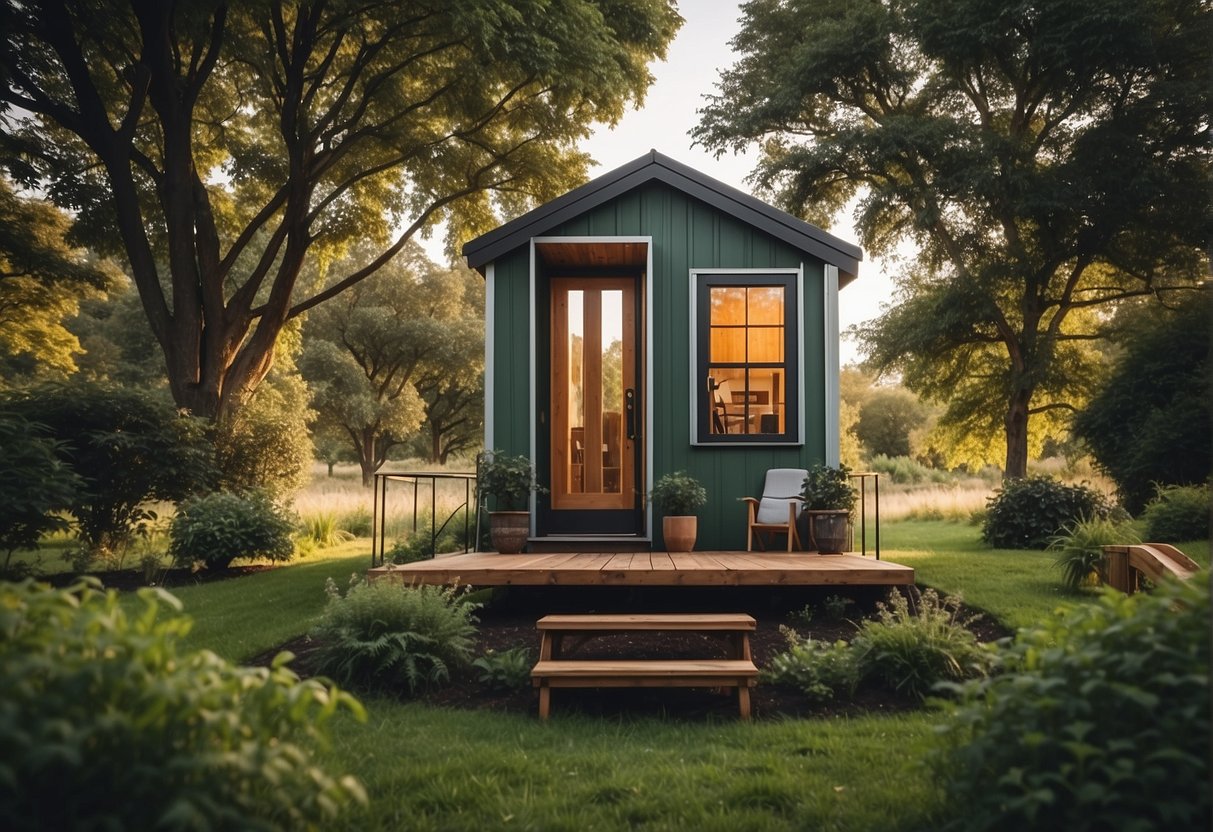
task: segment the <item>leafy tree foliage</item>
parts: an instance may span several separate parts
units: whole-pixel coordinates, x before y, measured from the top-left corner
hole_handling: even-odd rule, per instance
[[[872,392],[863,405],[855,429],[855,433],[870,455],[910,456],[913,450],[911,440],[912,434],[927,422],[928,411],[915,395],[902,387],[878,389]]]
[[[80,536],[91,551],[97,554],[119,551],[151,516],[144,505],[150,501],[177,501],[209,486],[214,476],[212,457],[203,421],[178,412],[170,403],[149,392],[81,382],[42,386],[11,397],[0,406],[22,417],[46,425],[48,436],[56,441],[56,453],[60,461],[82,480],[68,507],[77,522]]]
[[[16,196],[8,180],[0,176],[0,384],[32,378],[44,380],[73,373],[82,345],[64,324],[77,313],[82,299],[100,295],[116,278],[116,269],[68,243],[69,220],[65,214],[49,204]]]
[[[1074,431],[1087,444],[1100,467],[1115,481],[1127,510],[1137,513],[1155,493],[1155,484],[1198,484],[1206,481],[1213,467],[1213,450],[1210,433],[1213,417],[1210,408],[1210,292],[1204,292],[1172,310],[1153,303],[1121,314],[1114,340],[1124,348],[1105,384],[1075,420]]]
[[[873,367],[899,370],[909,389],[948,404],[940,422],[971,441],[1003,436],[1007,477],[1025,475],[1033,424],[1082,402],[1093,354],[1082,346],[1098,335],[1096,311],[1129,297],[1200,281],[1210,202],[1210,149],[1206,139],[1212,7],[1198,0],[1152,0],[1108,3],[977,0],[756,0],[745,5],[741,32],[733,42],[742,59],[725,73],[694,136],[718,152],[760,143],[761,155],[755,180],[795,213],[824,222],[857,197],[856,223],[864,246],[884,254],[906,239],[920,247],[917,266],[902,276],[899,303],[861,333]]]
[[[375,273],[419,232],[446,218],[454,241],[495,222],[494,208],[511,215],[584,179],[588,159],[574,147],[595,122],[614,123],[651,83],[647,62],[662,56],[681,21],[671,0],[394,0],[368,4],[347,0],[251,3],[114,0],[7,0],[0,7],[0,107],[5,163],[18,183],[43,187],[52,201],[75,211],[74,233],[89,246],[124,255],[165,360],[173,398],[196,414],[214,417],[241,405],[270,369],[275,341],[285,323]],[[331,258],[353,239],[374,242],[375,250],[316,292],[300,283],[301,270],[309,255]]]
[[[0,478],[0,550],[6,555],[0,577],[12,577],[11,554],[18,549],[36,549],[43,534],[68,528],[65,518],[53,512],[65,510],[71,505],[80,480],[59,458],[56,442],[46,436],[45,429],[15,414],[0,412],[0,457],[4,465],[4,474]]]
[[[311,387],[321,429],[341,431],[353,445],[367,486],[393,447],[409,439],[429,415],[438,421],[431,423],[441,455],[443,434],[453,439],[461,420],[480,420],[468,411],[482,400],[479,381],[483,364],[483,324],[481,307],[469,304],[468,291],[480,278],[466,270],[439,270],[414,243],[369,281],[356,286],[311,313],[306,324],[301,368]],[[357,259],[362,254],[356,246],[350,256]]]

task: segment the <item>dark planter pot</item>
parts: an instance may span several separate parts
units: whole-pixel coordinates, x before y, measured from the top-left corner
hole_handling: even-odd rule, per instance
[[[500,554],[516,554],[521,552],[525,545],[529,536],[530,516],[529,511],[495,511],[490,513],[490,536],[493,547]]]
[[[840,554],[848,551],[850,539],[850,513],[845,510],[820,510],[807,512],[810,516],[810,533],[813,547],[822,554]]]

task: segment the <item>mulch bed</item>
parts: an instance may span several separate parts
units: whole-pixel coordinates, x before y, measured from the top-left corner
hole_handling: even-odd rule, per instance
[[[514,588],[498,592],[480,612],[475,654],[525,647],[537,658],[539,641],[535,620],[548,613],[631,612],[746,612],[756,617],[757,629],[750,637],[753,658],[760,669],[787,646],[779,625],[792,625],[802,636],[826,642],[852,638],[858,621],[872,614],[887,590],[847,586],[843,591],[831,588],[728,588],[630,589]],[[654,689],[582,689],[553,691],[553,716],[576,713],[600,717],[647,715],[690,721],[737,719],[736,691],[658,688]],[[898,712],[915,709],[920,704],[885,689],[861,687],[852,700],[813,706],[795,690],[760,683],[751,693],[754,719],[835,716]],[[624,633],[595,639],[578,648],[577,655],[586,658],[703,658],[724,656],[722,642],[696,633]],[[457,674],[447,686],[421,694],[419,701],[438,706],[535,715],[538,695],[530,688],[507,692],[492,690],[478,680],[475,669]],[[313,656],[320,645],[304,635],[252,659],[251,664],[267,665],[281,649],[296,654],[290,666],[303,677],[314,674]],[[845,620],[830,620],[822,610],[822,602],[832,594],[852,598]],[[968,624],[984,642],[1008,635],[1007,631],[979,617]],[[809,623],[794,615],[808,604],[815,612]]]

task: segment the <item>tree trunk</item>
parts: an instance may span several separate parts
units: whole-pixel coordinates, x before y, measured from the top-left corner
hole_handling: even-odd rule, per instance
[[[430,463],[444,463],[445,461],[442,451],[442,434],[439,428],[431,423],[430,428],[431,440]]]
[[[1005,420],[1006,450],[1006,461],[1003,474],[1004,480],[1023,478],[1027,475],[1029,406],[1032,395],[1032,390],[1019,389],[1013,392],[1008,402],[1008,408]]]

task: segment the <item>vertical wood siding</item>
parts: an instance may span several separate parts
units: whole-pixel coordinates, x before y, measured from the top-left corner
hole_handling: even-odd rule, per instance
[[[759,495],[766,470],[775,467],[807,467],[825,459],[823,263],[683,193],[657,182],[627,193],[552,230],[543,236],[649,236],[653,237],[652,317],[653,413],[653,479],[674,470],[686,470],[706,484],[710,503],[699,513],[699,549],[736,549],[745,546],[745,511],[739,497]],[[788,447],[691,446],[691,391],[690,270],[710,268],[797,268],[804,264],[803,310],[805,331],[803,352],[805,428],[804,445]],[[528,319],[529,246],[524,246],[497,260],[494,365],[497,402],[493,402],[497,446],[517,454],[529,451],[529,357]],[[654,524],[655,547],[662,547],[659,522]],[[548,358],[542,350],[537,365],[542,373]],[[541,281],[536,293],[543,295],[548,287]],[[547,327],[546,317],[540,317],[536,326]]]

